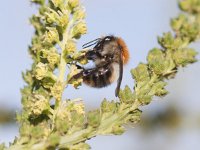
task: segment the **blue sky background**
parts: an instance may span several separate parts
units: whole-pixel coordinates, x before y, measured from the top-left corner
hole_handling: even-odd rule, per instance
[[[85,43],[100,36],[108,34],[113,34],[117,36],[121,36],[126,42],[129,48],[131,55],[130,63],[125,67],[122,87],[128,84],[133,87],[133,81],[129,72],[130,69],[136,67],[141,62],[145,62],[148,51],[154,47],[158,47],[157,40],[157,35],[161,36],[163,32],[171,31],[169,21],[173,17],[177,16],[180,12],[178,8],[176,0],[108,0],[82,0],[83,3],[86,8],[87,16],[88,34],[82,37],[78,43],[79,49]],[[199,85],[200,81],[200,62],[196,63],[185,68],[181,68],[176,78],[170,81],[167,87],[170,93],[165,98],[154,98],[154,100],[150,105],[143,107],[144,115],[157,110],[162,110],[167,106],[172,104],[178,106],[185,116],[185,125],[175,133],[171,134],[167,131],[158,130],[155,134],[146,136],[141,134],[137,127],[133,129],[129,129],[123,136],[99,136],[89,141],[93,150],[108,150],[112,149],[119,150],[123,149],[130,150],[134,149],[139,150],[157,150],[161,149],[168,150],[184,150],[195,149],[200,146],[200,122],[192,122],[196,127],[191,127],[188,123],[187,119],[194,117],[200,113],[199,107],[200,103]],[[1,61],[0,66],[1,69],[0,74],[0,106],[16,109],[21,109],[20,98],[20,89],[24,84],[20,73],[30,68],[31,60],[27,50],[28,45],[31,41],[31,37],[33,33],[33,29],[29,24],[28,19],[32,14],[36,12],[36,7],[30,4],[28,0],[7,0],[1,2],[0,9],[0,57]],[[79,90],[75,90],[71,87],[68,87],[65,93],[65,98],[73,98],[82,97],[86,104],[86,109],[97,108],[100,104],[103,98],[115,99],[114,92],[116,83],[108,87],[100,90],[89,88],[83,85]],[[0,142],[12,140],[18,132],[17,126],[4,126],[0,125]],[[200,43],[190,45],[199,51]]]

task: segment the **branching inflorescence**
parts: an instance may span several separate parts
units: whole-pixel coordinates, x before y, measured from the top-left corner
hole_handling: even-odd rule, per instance
[[[165,80],[175,77],[178,67],[183,67],[196,61],[195,57],[197,53],[194,49],[188,48],[188,45],[198,39],[200,35],[200,0],[185,0],[180,2],[179,7],[185,12],[176,18],[171,20],[171,26],[175,33],[165,33],[157,39],[162,48],[155,48],[149,51],[147,58],[147,64],[141,63],[134,69],[130,71],[135,82],[133,90],[127,86],[119,92],[119,100],[115,100],[109,101],[104,99],[99,109],[85,113],[83,101],[79,100],[67,100],[62,97],[63,92],[68,83],[69,78],[79,71],[73,62],[78,62],[83,64],[88,61],[75,59],[85,54],[83,51],[76,52],[76,40],[80,38],[87,30],[86,25],[84,20],[85,16],[85,11],[78,0],[50,0],[47,2],[44,0],[33,0],[31,1],[39,6],[39,14],[33,15],[30,21],[35,29],[35,34],[32,39],[29,49],[30,54],[33,60],[32,68],[23,73],[23,77],[27,84],[22,90],[22,98],[23,110],[17,117],[20,124],[20,136],[16,138],[14,142],[7,148],[2,144],[0,149],[26,150],[59,149],[90,149],[90,147],[85,141],[98,135],[109,135],[111,134],[118,135],[122,134],[125,130],[123,125],[132,123],[133,125],[140,120],[141,112],[138,107],[149,104],[154,96],[163,96],[167,94],[165,87],[167,84]],[[80,79],[71,83],[75,88],[81,84],[82,80]]]

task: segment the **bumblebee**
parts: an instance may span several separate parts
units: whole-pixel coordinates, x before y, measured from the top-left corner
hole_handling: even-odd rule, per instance
[[[99,38],[89,42],[83,45],[83,49],[94,46],[85,53],[84,57],[88,60],[94,62],[95,66],[94,68],[85,68],[77,65],[78,68],[83,70],[81,72],[73,76],[71,79],[75,79],[82,78],[84,83],[89,86],[96,88],[100,88],[105,87],[109,85],[114,82],[117,78],[118,77],[116,90],[115,91],[115,96],[117,97],[119,93],[120,87],[122,81],[123,73],[123,65],[127,64],[129,60],[129,52],[127,47],[125,43],[122,39],[123,38],[112,36],[104,36],[106,37]]]

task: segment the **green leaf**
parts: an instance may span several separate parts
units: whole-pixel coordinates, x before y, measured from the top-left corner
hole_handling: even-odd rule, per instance
[[[48,147],[51,148],[49,147],[53,148],[53,146],[56,150],[56,146],[59,144],[60,138],[60,137],[59,133],[54,133],[50,134],[50,135],[47,142],[48,143],[46,147]]]
[[[119,95],[120,102],[129,104],[133,103],[135,99],[133,98],[135,98],[134,95],[131,90],[128,86],[125,86],[124,90],[120,90]]]
[[[164,76],[168,76],[171,73],[173,73],[176,66],[175,65],[172,58],[171,57],[171,53],[169,52],[165,54],[164,52],[159,49],[155,48],[153,49],[149,52],[149,53],[147,58],[148,62],[154,73],[160,76],[160,75]]]
[[[184,39],[184,40],[179,37],[174,38],[170,32],[166,33],[165,34],[164,32],[163,37],[158,37],[158,41],[160,45],[164,48],[168,50],[175,50],[186,47],[187,46],[189,41],[186,39]]]
[[[153,86],[151,90],[154,95],[159,96],[163,96],[169,93],[168,92],[166,89],[164,89],[167,84],[168,83],[161,81],[157,81],[159,82],[156,82]]]
[[[174,52],[173,57],[174,60],[178,67],[179,66],[185,66],[190,63],[193,63],[197,61],[195,57],[198,53],[193,49],[189,49],[189,48],[187,49],[180,49]]]
[[[100,124],[101,119],[100,115],[100,111],[99,110],[96,110],[88,112],[87,117],[88,121],[88,125],[94,128],[97,128]]]
[[[197,14],[195,13],[200,13],[200,1],[198,0],[183,0],[185,1],[182,0],[179,4],[180,8],[184,11],[188,11],[186,12]]]
[[[145,81],[150,79],[150,77],[147,65],[142,63],[140,63],[136,68],[131,70],[131,72],[133,79],[135,79],[136,82],[140,82]]]
[[[108,113],[112,113],[116,112],[117,108],[117,104],[113,101],[110,102],[105,99],[104,99],[101,104],[101,111],[103,114]]]
[[[129,117],[127,117],[129,122],[134,123],[134,124],[139,122],[141,118],[142,111],[138,109],[135,110],[130,112],[128,116]]]
[[[25,74],[23,71],[22,75],[24,80],[27,84],[32,85],[34,81],[33,82],[32,71],[28,71],[28,69]]]

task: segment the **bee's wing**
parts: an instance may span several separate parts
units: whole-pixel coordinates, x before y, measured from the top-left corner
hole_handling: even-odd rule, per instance
[[[123,64],[122,55],[122,51],[120,48],[119,62],[119,76],[117,82],[117,86],[115,92],[115,96],[118,97],[121,84],[123,75]]]

